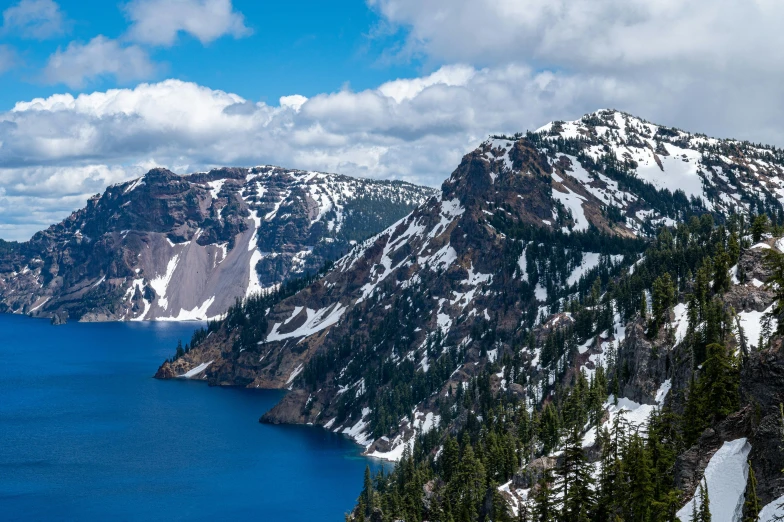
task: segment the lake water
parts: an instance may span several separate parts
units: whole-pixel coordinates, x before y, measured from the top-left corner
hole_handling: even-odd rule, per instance
[[[281,398],[281,392],[209,387],[202,382],[152,380],[159,363],[172,354],[178,339],[189,340],[195,323],[103,323],[50,326],[48,321],[0,314],[0,519],[7,520],[136,520],[193,519],[204,520],[250,519],[268,521],[341,521],[360,492],[365,464],[376,470],[379,463],[359,456],[359,447],[345,438],[314,427],[261,425],[257,419]]]

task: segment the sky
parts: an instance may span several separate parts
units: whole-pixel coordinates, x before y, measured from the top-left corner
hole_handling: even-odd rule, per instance
[[[150,167],[163,166],[181,174],[215,167],[269,164],[440,186],[464,156],[491,134],[533,130],[552,120],[570,120],[603,108],[618,108],[654,122],[712,135],[784,145],[784,98],[779,94],[784,76],[784,33],[777,27],[784,14],[781,0],[349,0],[284,2],[261,0],[2,0],[0,12],[0,239],[22,240],[60,220],[110,185],[143,175]]]

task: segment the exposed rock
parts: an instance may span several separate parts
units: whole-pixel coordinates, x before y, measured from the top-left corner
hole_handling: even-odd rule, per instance
[[[0,251],[0,311],[51,317],[56,324],[66,318],[83,321],[104,321],[138,319],[205,319],[222,315],[236,300],[294,277],[317,271],[326,261],[336,259],[358,241],[396,221],[435,193],[431,189],[400,182],[362,180],[336,175],[290,170],[274,167],[258,167],[253,169],[225,168],[181,177],[165,169],[152,169],[142,178],[107,188],[103,194],[91,197],[85,207],[24,243],[4,243]]]
[[[538,483],[544,475],[546,471],[554,469],[556,465],[557,459],[550,457],[540,457],[532,461],[513,476],[512,483],[515,488],[520,489],[527,489],[532,487]]]

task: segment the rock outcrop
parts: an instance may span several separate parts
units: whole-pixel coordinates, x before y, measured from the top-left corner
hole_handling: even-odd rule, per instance
[[[181,177],[165,169],[152,169],[142,178],[108,188],[103,194],[92,197],[85,207],[24,243],[4,243],[0,249],[0,311],[52,318],[55,323],[67,320],[98,321],[168,319],[205,319],[222,315],[237,299],[318,269],[326,262],[338,258],[355,242],[383,229],[432,196],[434,190],[401,182],[371,181],[336,175],[268,167],[226,168]]]

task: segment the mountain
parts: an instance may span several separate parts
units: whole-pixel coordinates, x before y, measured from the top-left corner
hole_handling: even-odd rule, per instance
[[[666,424],[678,437],[651,434],[672,456],[657,477],[656,495],[616,508],[627,510],[659,501],[664,512],[681,508],[697,491],[702,476],[718,476],[710,463],[726,442],[741,474],[748,473],[747,456],[757,477],[759,501],[766,505],[784,493],[780,467],[784,454],[776,441],[780,402],[784,401],[782,344],[768,318],[777,295],[763,284],[773,274],[762,254],[777,247],[774,241],[753,245],[784,225],[784,153],[776,148],[732,140],[721,140],[656,125],[624,113],[607,109],[571,122],[553,122],[535,132],[491,138],[465,157],[435,197],[372,238],[362,242],[318,276],[232,306],[225,319],[197,332],[186,348],[159,368],[157,378],[196,377],[215,384],[292,390],[262,419],[266,422],[313,423],[354,438],[370,455],[401,461],[393,479],[375,478],[357,511],[371,517],[371,499],[385,502],[382,519],[447,519],[441,510],[459,499],[467,521],[475,513],[503,521],[493,506],[508,505],[517,512],[533,501],[537,475],[563,461],[568,448],[597,460],[605,445],[595,433],[603,427],[624,432],[622,451],[643,451],[630,443],[657,407],[680,419]],[[484,486],[468,492],[439,456],[449,449],[453,435],[461,444],[455,459],[470,463]],[[619,410],[630,412],[632,428],[614,428]],[[728,393],[723,395],[711,380],[721,378]],[[716,395],[719,406],[700,398]],[[745,494],[746,482],[733,482]],[[404,495],[411,503],[395,504]]]
[[[353,243],[380,231],[434,194],[434,190],[401,182],[363,180],[345,176],[264,166],[250,169],[229,167],[181,177],[165,169],[153,169],[141,178],[108,188],[103,194],[92,197],[85,207],[24,243],[0,243],[0,311],[86,321],[167,319],[172,320],[203,319],[222,315],[236,300],[315,270],[345,253]]]

